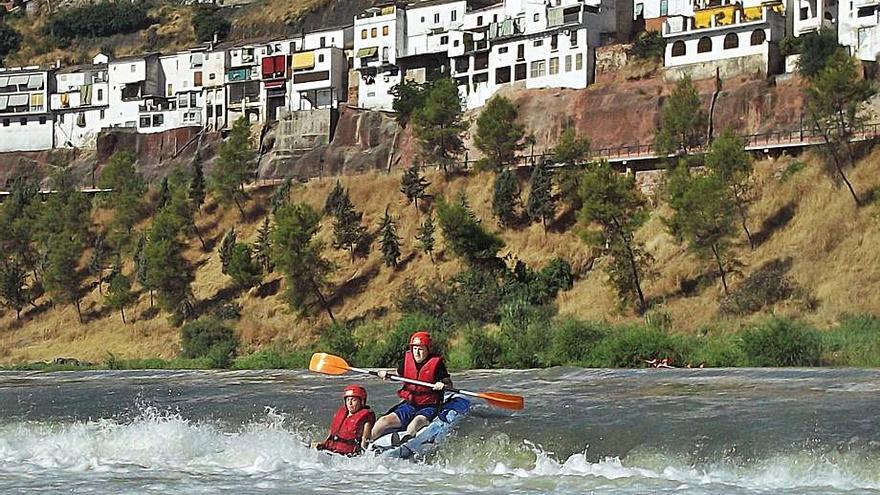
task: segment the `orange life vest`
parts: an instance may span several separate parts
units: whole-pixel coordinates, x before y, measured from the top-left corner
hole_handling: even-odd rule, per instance
[[[406,351],[404,360],[403,375],[404,378],[414,379],[430,383],[435,383],[437,370],[442,361],[442,357],[436,356],[429,357],[419,368],[416,363],[411,351]],[[404,400],[415,406],[424,406],[439,405],[442,401],[443,395],[442,391],[434,391],[433,388],[416,385],[406,383],[397,394]]]
[[[354,414],[348,415],[347,406],[343,405],[337,411],[331,423],[330,434],[327,439],[322,443],[322,449],[345,455],[355,455],[361,452],[361,439],[363,435],[363,430],[366,423],[375,423],[375,414],[366,406]]]

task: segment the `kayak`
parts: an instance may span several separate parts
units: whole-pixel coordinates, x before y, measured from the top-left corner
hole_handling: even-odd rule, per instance
[[[443,403],[436,418],[416,433],[414,437],[402,443],[397,443],[402,431],[390,432],[375,440],[369,448],[380,457],[407,459],[415,457],[423,457],[434,451],[452,432],[456,426],[470,412],[470,401],[459,395],[453,395]]]

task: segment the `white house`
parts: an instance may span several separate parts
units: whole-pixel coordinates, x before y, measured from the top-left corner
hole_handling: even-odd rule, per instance
[[[291,53],[332,47],[344,50],[351,50],[354,45],[354,29],[353,24],[339,27],[331,27],[305,32],[300,37],[292,39]]]
[[[125,57],[109,61],[108,77],[109,81],[109,103],[107,116],[110,126],[117,127],[135,127],[141,132],[148,132],[153,127],[164,128],[164,117],[160,114],[156,115],[150,114],[150,121],[140,118],[141,108],[147,100],[165,98],[165,81],[159,59],[159,54],[154,53],[144,55]]]
[[[786,0],[786,11],[789,16],[789,22],[791,34],[795,36],[800,36],[807,33],[817,31],[823,27],[836,30],[838,18],[838,0]],[[848,3],[853,4],[854,0],[850,0]]]
[[[146,99],[140,107],[139,127],[143,133],[154,133],[176,128],[202,125],[204,101],[203,88],[204,78],[205,48],[194,49],[160,57],[159,61],[164,80],[164,94],[154,96]],[[161,120],[159,126],[154,123]]]
[[[60,69],[55,73],[56,89],[50,96],[50,108],[55,115],[54,122],[55,143],[57,147],[72,148],[94,149],[101,129],[110,125],[107,113],[109,105],[109,79],[108,75],[109,61],[106,55],[100,54],[93,58],[93,64],[70,67]]]
[[[663,35],[666,40],[665,64],[668,78],[675,79],[687,74],[696,79],[711,77],[718,73],[724,78],[739,74],[760,72],[765,75],[781,72],[783,63],[778,48],[778,43],[785,35],[784,17],[772,6],[766,5],[760,8],[760,16],[747,17],[743,9],[735,9],[725,25],[717,22],[717,17],[712,17],[709,26],[699,27],[696,17],[677,16],[668,18],[664,24]]]
[[[359,78],[357,105],[364,108],[391,110],[393,99],[390,89],[401,81],[401,73],[396,61],[405,48],[405,10],[393,2],[378,4],[357,15],[354,21],[354,51],[353,68]]]
[[[34,67],[0,69],[0,152],[15,151],[35,151],[52,149],[54,145],[54,133],[52,117],[49,104],[49,95],[52,90],[53,71]]]
[[[327,108],[338,108],[340,102],[347,98],[347,85],[346,80],[348,68],[348,64],[343,50],[336,47],[327,47],[298,52],[292,55],[292,75],[290,83],[289,99],[290,103],[289,109],[293,111],[308,110]]]
[[[261,49],[266,50],[261,44],[247,43],[238,46],[234,46],[226,50],[226,91],[227,123],[230,124],[242,116],[246,116],[251,123],[263,121],[265,117],[263,103],[259,53]]]
[[[880,0],[859,0],[841,5],[838,28],[838,39],[839,43],[850,48],[851,53],[860,60],[868,62],[877,62],[880,54]]]
[[[202,121],[204,126],[210,130],[218,130],[223,128],[227,125],[226,106],[226,54],[224,49],[212,49],[205,52],[202,87],[203,101],[203,110]]]

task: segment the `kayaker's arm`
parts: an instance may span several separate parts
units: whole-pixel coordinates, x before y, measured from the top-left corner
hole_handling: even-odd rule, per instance
[[[361,440],[360,445],[361,443],[361,447],[365,452],[368,448],[371,440],[371,433],[373,426],[373,422],[367,422],[364,426]]]

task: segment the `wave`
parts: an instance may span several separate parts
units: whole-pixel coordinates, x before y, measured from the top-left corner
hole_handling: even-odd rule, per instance
[[[435,483],[458,487],[506,487],[501,492],[525,485],[539,491],[579,492],[586,488],[629,485],[658,492],[675,491],[683,487],[705,487],[706,492],[819,491],[880,491],[880,458],[856,450],[833,455],[796,450],[779,452],[762,459],[721,459],[693,464],[686,455],[635,451],[623,459],[615,457],[590,460],[587,451],[562,456],[534,443],[511,440],[504,432],[485,438],[474,435],[454,437],[438,454],[420,463],[386,460],[368,456],[350,459],[318,453],[305,446],[308,439],[321,436],[315,427],[297,422],[287,415],[268,408],[263,416],[233,428],[216,422],[192,422],[175,413],[147,407],[132,420],[103,419],[69,423],[43,423],[28,422],[0,425],[0,478],[27,475],[33,477],[48,472],[58,476],[87,473],[128,474],[141,471],[171,472],[190,477],[215,476],[288,480],[321,479],[376,481],[366,475],[381,474],[386,488],[397,481],[404,487],[413,474]]]

